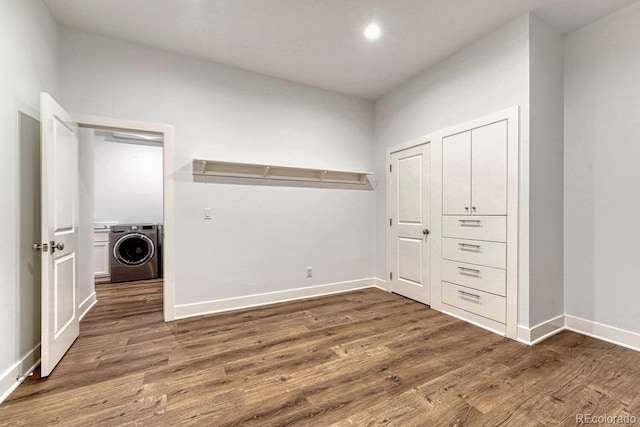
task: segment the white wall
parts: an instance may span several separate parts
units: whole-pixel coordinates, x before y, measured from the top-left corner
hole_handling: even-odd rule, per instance
[[[438,130],[517,105],[521,107],[520,135],[521,157],[521,177],[520,190],[521,200],[528,200],[529,70],[529,16],[523,16],[466,48],[402,85],[376,102],[375,171],[380,180],[376,194],[376,277],[385,278],[385,228],[385,154],[388,147],[405,142]],[[521,225],[520,236],[521,255],[520,270],[520,295],[526,297],[528,293],[528,228],[528,206],[525,202],[520,208]],[[520,304],[519,319],[528,323],[528,307],[526,300]]]
[[[95,163],[94,174],[95,183],[94,202],[94,217],[96,222],[115,221],[122,223],[154,223],[161,224],[163,217],[162,213],[163,199],[162,148],[161,144],[149,145],[110,141],[100,136],[94,136],[93,141]]]
[[[568,35],[565,41],[565,306],[567,314],[640,334],[640,290],[637,265],[640,258],[640,228],[636,225],[640,204],[637,189],[640,178],[640,4],[636,3]]]
[[[61,104],[71,111],[121,118],[172,124],[175,128],[175,159],[174,170],[176,221],[176,301],[178,305],[372,277],[374,192],[370,191],[229,185],[194,182],[191,172],[191,159],[197,158],[351,170],[368,170],[372,169],[373,106],[370,102],[212,63],[63,28],[61,47]],[[203,207],[212,208],[213,220],[202,220]],[[305,278],[308,265],[314,268],[314,278]]]
[[[15,385],[15,372],[25,372],[19,362],[38,341],[32,330],[21,327],[19,320],[26,313],[18,313],[18,307],[28,307],[19,298],[27,293],[17,291],[23,264],[31,260],[19,259],[18,233],[20,229],[19,194],[19,110],[38,118],[39,106],[39,91],[44,90],[57,94],[57,75],[58,29],[44,5],[37,0],[3,0],[0,4],[0,80],[0,180],[0,223],[4,226],[3,243],[0,247],[0,351],[0,401],[9,386]],[[23,365],[30,364],[27,359]]]
[[[564,314],[563,262],[563,117],[563,37],[551,27],[536,17],[531,15],[530,26],[530,189],[530,249],[529,323],[522,323],[532,327]]]

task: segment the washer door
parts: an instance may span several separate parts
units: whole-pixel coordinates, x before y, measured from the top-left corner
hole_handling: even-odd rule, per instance
[[[136,233],[131,233],[124,236],[116,241],[113,250],[113,256],[120,264],[133,267],[143,265],[149,261],[153,256],[155,252],[155,248],[152,240],[144,234]]]

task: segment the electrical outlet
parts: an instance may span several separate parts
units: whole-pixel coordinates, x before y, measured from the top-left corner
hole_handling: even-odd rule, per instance
[[[203,218],[206,220],[208,220],[212,219],[211,208],[204,208],[203,211]]]
[[[313,271],[312,267],[307,267],[307,278],[311,278],[313,275]]]

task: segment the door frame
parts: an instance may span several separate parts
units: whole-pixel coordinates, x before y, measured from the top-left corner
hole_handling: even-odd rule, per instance
[[[430,280],[429,293],[430,307],[437,310],[441,310],[441,287],[433,285],[439,282],[441,266],[439,260],[441,249],[441,217],[434,215],[441,211],[441,182],[440,163],[435,160],[441,158],[441,146],[435,143],[432,133],[424,136],[389,147],[386,151],[385,178],[386,185],[385,252],[385,259],[386,269],[385,280],[388,284],[388,290],[391,291],[391,284],[388,278],[392,269],[391,264],[390,242],[392,238],[389,224],[393,214],[393,207],[391,201],[391,174],[389,168],[391,164],[391,154],[429,143],[431,147],[430,166],[430,179],[431,183],[430,210],[429,214],[430,218]]]
[[[79,127],[118,129],[125,131],[132,131],[158,133],[163,135],[163,229],[164,233],[162,258],[163,268],[163,310],[165,322],[175,320],[175,206],[173,173],[174,159],[174,130],[173,126],[166,124],[119,119],[114,118],[76,113],[70,113],[72,117]]]

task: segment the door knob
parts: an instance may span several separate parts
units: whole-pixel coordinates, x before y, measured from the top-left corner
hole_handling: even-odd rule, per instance
[[[51,241],[51,252],[54,253],[56,249],[59,250],[63,250],[65,246],[63,242],[58,242],[56,245],[55,241]]]
[[[426,236],[430,234],[430,233],[429,229],[425,228],[426,229],[423,229],[422,233]]]
[[[42,250],[42,252],[47,252],[48,250],[48,244],[44,243],[44,244],[35,243],[32,245],[32,249],[34,252],[38,252]]]

